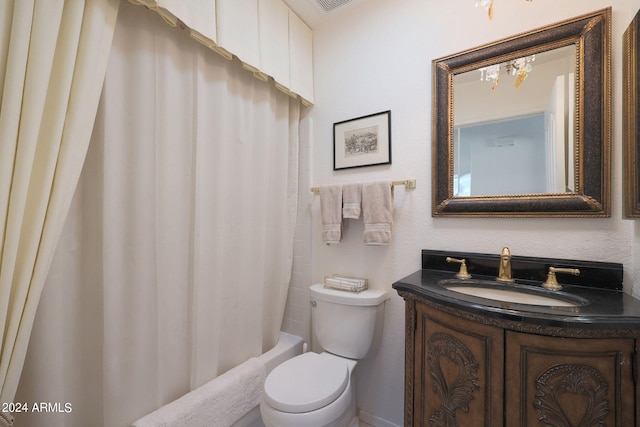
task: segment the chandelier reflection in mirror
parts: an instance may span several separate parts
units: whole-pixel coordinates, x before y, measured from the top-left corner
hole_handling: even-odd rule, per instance
[[[475,7],[481,6],[484,7],[488,14],[488,17],[490,21],[493,17],[493,10],[494,0],[476,0],[475,3]],[[532,0],[525,0],[529,2],[534,1]]]
[[[479,69],[481,75],[479,80],[490,82],[493,90],[499,83],[501,68],[504,67],[507,75],[515,76],[515,87],[519,88],[532,70],[533,68],[531,63],[535,61],[535,55],[518,58],[501,64],[496,64],[485,67]]]

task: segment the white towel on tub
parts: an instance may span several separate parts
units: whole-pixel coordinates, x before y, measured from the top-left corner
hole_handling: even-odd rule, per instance
[[[266,369],[263,362],[254,357],[208,382],[200,387],[134,422],[132,427],[229,427],[240,418],[259,404],[266,376]]]

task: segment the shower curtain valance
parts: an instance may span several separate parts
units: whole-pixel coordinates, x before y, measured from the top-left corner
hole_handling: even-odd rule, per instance
[[[312,54],[312,30],[281,0],[167,0],[128,0],[134,4],[143,5],[157,12],[170,25],[177,26],[179,21],[189,28],[193,38],[229,59],[235,56],[243,63],[243,67],[262,80],[272,79],[278,88],[293,97],[299,97],[305,105],[309,106],[314,104]]]

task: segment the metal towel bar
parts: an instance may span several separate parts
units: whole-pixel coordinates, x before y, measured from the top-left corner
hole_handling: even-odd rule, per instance
[[[416,180],[401,180],[399,181],[392,181],[391,185],[394,186],[405,186],[406,189],[415,189],[416,187]],[[321,188],[317,187],[313,187],[309,190],[315,194],[319,194]]]

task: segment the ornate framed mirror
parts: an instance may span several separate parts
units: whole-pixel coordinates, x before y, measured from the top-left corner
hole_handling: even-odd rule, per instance
[[[432,96],[432,216],[486,217],[610,217],[611,125],[611,7],[435,60],[432,64],[433,89]]]
[[[624,84],[623,97],[624,125],[623,129],[625,149],[625,211],[627,217],[638,218],[640,217],[640,174],[638,157],[640,153],[640,137],[638,117],[640,113],[640,105],[639,101],[640,89],[637,80],[640,76],[638,57],[638,43],[640,42],[638,30],[640,23],[640,11],[634,18],[624,33],[623,52],[623,78]]]

